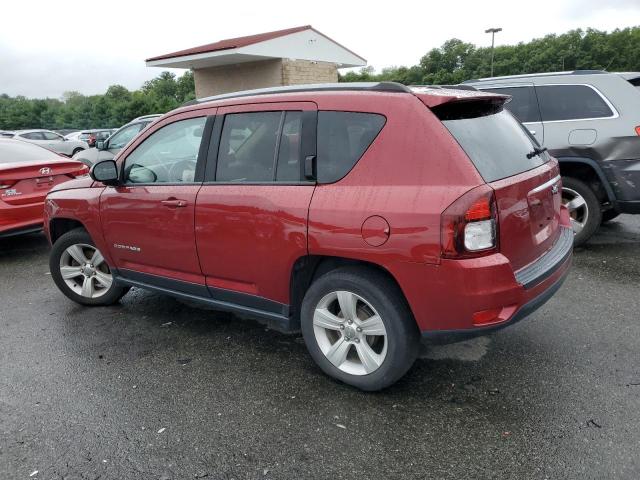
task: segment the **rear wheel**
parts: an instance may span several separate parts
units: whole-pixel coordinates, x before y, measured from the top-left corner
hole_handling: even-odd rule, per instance
[[[74,149],[72,153],[72,157],[73,156],[80,152],[84,150],[84,149],[79,147],[75,149]]]
[[[129,288],[118,286],[115,282],[109,266],[87,232],[83,229],[75,229],[61,236],[54,244],[50,256],[50,270],[53,280],[61,291],[69,298],[80,304],[97,306],[104,305],[110,305],[116,302],[127,292]]]
[[[417,357],[419,346],[419,333],[412,315],[397,285],[384,275],[374,270],[357,267],[350,267],[332,271],[322,276],[311,285],[304,298],[301,311],[301,323],[304,340],[313,359],[327,375],[366,391],[380,390],[393,384],[406,373]]]
[[[572,177],[563,177],[562,203],[568,208],[572,226],[574,231],[574,246],[579,246],[584,244],[595,232],[601,223],[602,215],[601,206],[595,193],[587,184],[582,181]]]

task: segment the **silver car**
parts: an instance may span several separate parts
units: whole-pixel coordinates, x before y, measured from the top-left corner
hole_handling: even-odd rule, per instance
[[[87,148],[87,143],[77,140],[69,140],[53,131],[41,129],[35,129],[33,130],[19,130],[13,132],[13,138],[35,144],[44,147],[57,153],[65,155],[70,157]]]
[[[583,244],[592,236],[601,223],[612,219],[621,213],[640,213],[640,72],[616,73],[589,70],[499,77],[471,80],[464,83],[475,88],[513,96],[506,107],[521,121],[540,145],[547,148],[559,161],[563,184],[563,201],[569,209],[575,234],[574,245]]]

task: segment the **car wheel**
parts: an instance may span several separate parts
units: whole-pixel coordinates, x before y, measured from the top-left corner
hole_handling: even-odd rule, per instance
[[[397,285],[386,276],[374,270],[358,267],[348,267],[329,272],[314,281],[306,293],[301,307],[301,327],[305,343],[313,359],[326,374],[343,382],[366,391],[375,391],[390,386],[403,376],[413,364],[419,351],[419,331],[409,308]]]
[[[122,287],[116,284],[109,266],[87,232],[83,229],[75,229],[64,234],[54,243],[50,256],[50,270],[53,280],[61,291],[69,298],[79,304],[97,306],[110,305],[116,302],[128,291],[128,287]]]
[[[593,235],[601,223],[602,213],[600,203],[592,189],[586,184],[580,180],[570,177],[562,177],[563,186],[562,191],[562,203],[568,208],[572,226],[574,231],[574,246],[581,246]]]
[[[602,218],[601,223],[605,223],[610,221],[618,217],[621,214],[618,212],[613,208],[602,212]]]
[[[72,157],[73,156],[80,152],[84,150],[84,149],[79,147],[79,148],[74,149],[72,153]]]

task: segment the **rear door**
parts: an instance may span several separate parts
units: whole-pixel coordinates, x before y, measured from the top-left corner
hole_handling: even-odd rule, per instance
[[[504,86],[499,84],[493,85],[483,85],[477,88],[484,91],[489,91],[500,94],[509,95],[513,98],[506,104],[506,108],[521,122],[525,125],[533,137],[537,140],[540,145],[544,145],[545,138],[544,125],[541,119],[539,104],[533,83],[519,83],[521,82]]]
[[[198,195],[195,215],[196,221],[196,239],[201,267],[212,296],[217,299],[283,315],[289,302],[290,273],[295,260],[307,254],[307,215],[315,184],[305,179],[302,170],[305,158],[315,154],[316,104],[308,102],[285,102],[247,105],[219,108],[214,128],[209,152],[205,182]]]
[[[202,182],[202,170],[198,167],[204,164],[204,152],[201,148],[207,118],[201,110],[166,119],[129,148],[118,161],[122,171],[123,185],[116,187],[107,187],[101,196],[100,213],[104,235],[111,255],[122,276],[154,285],[192,293],[195,285],[204,285],[196,251],[194,231],[194,216],[196,196]]]
[[[494,190],[498,208],[500,252],[509,259],[516,270],[534,261],[553,246],[559,235],[561,201],[558,162],[545,152],[540,151],[520,123],[506,109],[477,116],[462,115],[463,118],[449,118],[443,122],[464,150],[483,178]]]

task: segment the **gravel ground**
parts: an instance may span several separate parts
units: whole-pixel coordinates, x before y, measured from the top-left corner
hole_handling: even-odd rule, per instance
[[[527,320],[493,335],[454,345],[428,348],[404,380],[384,392],[369,395],[329,380],[314,366],[299,336],[286,336],[228,314],[194,308],[167,297],[135,289],[114,307],[88,309],[75,305],[58,292],[47,271],[48,244],[40,234],[0,242],[0,479],[320,479],[365,478],[638,479],[640,473],[640,217],[622,216],[601,230],[587,247],[576,250],[573,270],[558,295]]]

